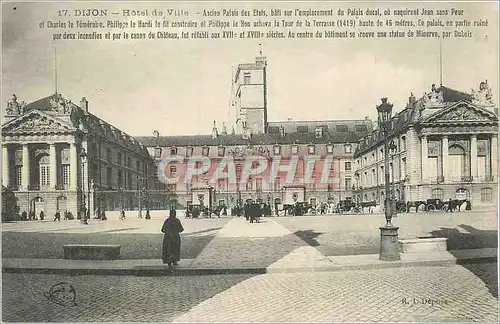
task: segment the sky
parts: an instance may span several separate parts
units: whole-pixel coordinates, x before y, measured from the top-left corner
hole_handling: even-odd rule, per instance
[[[57,50],[57,91],[77,104],[83,96],[87,98],[91,112],[113,125],[134,136],[152,136],[155,129],[163,136],[197,134],[210,134],[214,119],[219,127],[229,119],[231,77],[236,66],[241,63],[253,63],[261,48],[268,61],[268,115],[270,121],[288,120],[362,119],[366,116],[376,120],[376,109],[381,97],[388,97],[396,112],[403,109],[412,91],[418,98],[440,80],[439,40],[435,39],[380,39],[376,40],[346,39],[299,40],[295,39],[227,40],[86,41],[52,40],[54,30],[37,28],[40,21],[57,20],[56,10],[95,7],[117,11],[126,8],[183,8],[193,13],[203,9],[251,9],[269,6],[283,8],[406,8],[463,8],[467,19],[488,19],[488,27],[475,29],[473,38],[445,38],[442,43],[442,58],[443,85],[466,92],[477,88],[480,82],[486,80],[493,90],[493,101],[498,104],[498,3],[425,3],[421,2],[368,4],[358,3],[230,3],[149,3],[145,2],[76,4],[68,2],[38,3],[3,3],[2,62],[2,111],[13,94],[28,103],[55,93],[55,65],[54,54]],[[197,19],[194,14],[189,19]]]

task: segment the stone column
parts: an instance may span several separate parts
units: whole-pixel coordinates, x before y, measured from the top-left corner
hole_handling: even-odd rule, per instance
[[[453,179],[449,179],[448,151],[449,146],[448,139],[448,138],[445,134],[442,138],[442,159],[441,157],[442,163],[442,170],[443,176],[446,182],[449,182]]]
[[[22,151],[22,187],[24,190],[28,190],[30,183],[30,165],[29,148],[28,144],[23,144]]]
[[[477,135],[473,134],[470,139],[471,146],[470,151],[470,165],[471,169],[470,171],[470,175],[473,179],[473,181],[476,181],[480,179],[478,179],[478,175],[477,152]]]
[[[2,185],[6,187],[10,186],[10,175],[9,171],[10,171],[9,159],[9,155],[8,146],[6,146],[8,145],[2,146]]]
[[[421,176],[422,182],[428,182],[428,173],[427,168],[428,160],[427,162],[428,156],[428,145],[427,138],[424,134],[421,139],[421,160],[422,178]]]
[[[58,176],[57,178],[57,161],[56,148],[56,144],[54,143],[50,143],[49,155],[50,159],[50,188],[55,189],[56,189]]]
[[[492,173],[491,171],[491,176],[494,177],[494,181],[498,181],[498,144],[497,135],[493,134],[491,138],[491,144],[492,142],[491,151],[491,167]]]
[[[77,190],[78,168],[78,160],[76,143],[71,143],[70,146],[70,190]]]

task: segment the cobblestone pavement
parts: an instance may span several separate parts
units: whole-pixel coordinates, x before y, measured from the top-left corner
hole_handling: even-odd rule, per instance
[[[282,225],[312,246],[316,247],[320,252],[327,256],[361,254],[375,254],[379,252],[380,236],[379,228],[386,221],[382,215],[369,214],[367,215],[341,215],[302,217],[278,217],[272,219]],[[428,213],[418,212],[420,213],[399,214],[393,222],[399,228],[399,238],[410,238],[435,236],[448,238],[448,250],[493,247],[497,247],[497,225],[498,219],[495,212],[468,212],[452,213],[438,212]]]
[[[190,308],[244,280],[250,278],[250,275],[200,276],[177,277],[135,277],[113,276],[80,276],[76,277],[56,275],[8,274],[4,273],[2,289],[2,322],[84,322],[88,321],[109,322],[132,321],[147,322],[169,322],[175,317],[187,312]],[[68,282],[76,289],[76,306],[72,307],[58,305],[47,299],[44,295],[55,283]]]
[[[92,220],[88,226],[81,225],[79,221],[64,221],[55,223],[50,221],[24,222],[2,224],[2,236],[3,258],[40,258],[53,259],[64,258],[64,253],[62,248],[63,244],[121,244],[121,258],[128,259],[161,259],[162,235],[160,231],[163,221],[162,219],[143,220],[135,219],[128,219],[124,221],[112,220],[103,222]],[[182,258],[194,259],[226,223],[232,219],[228,218],[215,218],[213,219],[180,219],[185,229],[181,236],[182,241],[181,250]]]
[[[470,271],[460,265],[447,267],[424,267],[352,271],[346,272],[325,272],[293,274],[269,274],[257,276],[244,281],[194,307],[188,312],[176,318],[173,323],[235,323],[298,322],[302,323],[322,322],[326,323],[339,322],[470,322],[492,323],[498,321],[498,300],[491,295],[484,283]],[[485,268],[492,277],[496,275],[496,264],[474,266]]]
[[[426,267],[362,270],[343,272],[323,272],[284,274],[199,276],[179,277],[71,276],[22,274],[3,274],[2,321],[7,322],[46,322],[123,321],[192,323],[267,322],[410,322],[471,322],[494,323],[498,314],[498,300],[493,297],[491,291],[498,289],[487,285],[497,285],[497,264],[478,264],[465,267],[459,266]],[[67,282],[74,286],[76,293],[76,307],[61,306],[50,301],[43,295],[51,286],[61,282]],[[473,274],[482,273],[483,281]]]

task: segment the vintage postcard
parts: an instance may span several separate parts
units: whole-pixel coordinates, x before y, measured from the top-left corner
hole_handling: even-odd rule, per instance
[[[214,1],[18,1],[3,1],[2,6],[1,168],[2,172],[2,322],[334,323],[409,322],[498,322],[498,202],[499,2]]]

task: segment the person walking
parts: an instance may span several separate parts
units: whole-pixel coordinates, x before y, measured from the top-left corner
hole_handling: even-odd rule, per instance
[[[163,242],[162,259],[164,264],[168,264],[169,270],[171,270],[173,266],[177,266],[180,259],[180,252],[181,240],[180,235],[184,230],[184,229],[180,221],[176,216],[176,210],[172,207],[170,211],[169,217],[165,220],[161,230],[164,234]]]
[[[54,223],[57,219],[59,222],[61,221],[61,217],[59,209],[58,211],[57,209],[54,215]]]
[[[120,220],[122,220],[126,219],[125,214],[125,213],[124,209],[121,209],[120,214]]]

